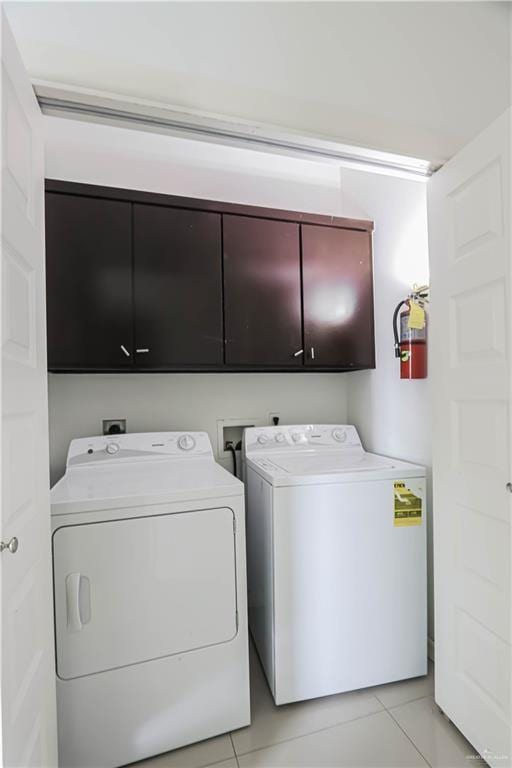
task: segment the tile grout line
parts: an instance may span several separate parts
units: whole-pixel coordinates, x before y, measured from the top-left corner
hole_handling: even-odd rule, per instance
[[[224,735],[229,736],[234,755],[228,757],[222,757],[221,759],[212,761],[208,760],[200,765],[195,765],[194,768],[209,768],[209,766],[215,766],[232,759],[234,756],[238,766],[238,761],[234,747],[234,745],[230,731],[226,733],[211,737],[201,742],[196,742],[177,749],[178,750],[170,750],[169,753],[164,753],[153,756],[157,758],[167,754],[171,754],[180,750],[195,746],[211,739],[215,739],[220,738]],[[123,766],[123,768],[131,768],[129,763],[127,766]]]
[[[236,751],[235,746],[232,735],[232,732],[229,732],[229,736],[231,743],[233,751],[238,768],[240,768],[240,764],[238,759],[238,755]]]
[[[421,757],[430,768],[432,768],[432,765],[423,754],[416,744],[413,740],[401,725],[395,718],[390,710],[386,710],[387,713],[402,732],[406,737]],[[426,696],[421,698],[427,698]]]
[[[236,757],[241,757],[276,746],[294,741],[308,736],[317,734],[341,726],[359,721],[387,711],[383,705],[381,709],[363,715],[333,723],[330,725],[300,734],[265,745],[249,750],[242,752],[239,754],[234,746]],[[380,700],[378,703],[381,704]]]
[[[385,710],[388,711],[416,702],[422,699],[429,698],[434,698],[431,694],[424,695],[416,697],[415,698],[406,700],[399,703],[388,706],[379,698],[377,694],[373,694],[378,700],[382,705]]]
[[[436,712],[441,712],[442,716],[448,720],[449,725],[453,727],[474,751],[477,755],[480,761],[484,760],[477,752],[477,751],[464,735],[450,719],[440,709],[435,700],[435,695],[422,697],[420,698],[430,699]],[[387,710],[393,719],[404,732],[407,735],[406,731],[402,727],[393,715],[392,710]],[[479,765],[483,768],[487,768],[487,763],[484,761],[479,763],[477,759],[475,762],[475,766]],[[403,705],[397,705],[391,709],[396,709]],[[427,759],[422,755],[429,765],[431,765]],[[421,699],[415,699],[415,703]],[[415,746],[417,745],[413,742]],[[420,751],[417,746],[418,751]],[[412,740],[409,736],[410,740]]]

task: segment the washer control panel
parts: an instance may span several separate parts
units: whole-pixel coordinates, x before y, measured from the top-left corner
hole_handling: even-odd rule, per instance
[[[353,425],[296,425],[260,427],[247,428],[244,434],[245,454],[265,452],[294,451],[318,449],[362,449],[362,444],[356,429]]]
[[[86,466],[93,464],[116,464],[128,461],[154,461],[160,459],[190,459],[200,457],[213,459],[213,453],[209,436],[206,432],[159,432],[157,433],[138,433],[107,436],[98,436],[87,438],[80,438],[71,441],[67,459],[67,467]]]

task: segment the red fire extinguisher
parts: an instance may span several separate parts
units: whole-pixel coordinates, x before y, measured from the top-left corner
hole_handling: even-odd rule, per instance
[[[393,322],[395,357],[400,358],[400,379],[422,379],[427,377],[427,319],[425,311],[425,305],[428,295],[428,285],[415,290],[406,299],[401,301],[394,310]],[[414,320],[410,319],[413,312]]]

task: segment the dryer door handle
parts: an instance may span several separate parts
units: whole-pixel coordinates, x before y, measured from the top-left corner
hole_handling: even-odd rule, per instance
[[[66,578],[66,597],[67,619],[67,626],[69,631],[76,632],[81,631],[84,625],[90,621],[91,612],[90,607],[90,583],[88,578],[83,576],[79,573],[70,573]]]

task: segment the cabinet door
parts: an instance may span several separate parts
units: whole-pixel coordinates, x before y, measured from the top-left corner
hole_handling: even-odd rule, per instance
[[[131,235],[131,204],[124,202],[47,192],[46,197],[46,253],[48,364],[50,370],[97,370],[130,368],[133,361],[132,312]]]
[[[312,225],[302,225],[304,333],[306,366],[313,367],[364,368],[374,367],[373,279],[372,274],[371,233],[364,231],[343,229]]]
[[[300,282],[300,257],[299,224],[240,216],[224,215],[223,220],[225,310],[226,364],[232,366],[293,368],[302,366],[302,328]]]
[[[140,204],[134,204],[134,274],[136,361],[138,367],[160,369],[218,366],[223,362],[221,226],[220,214]]]

